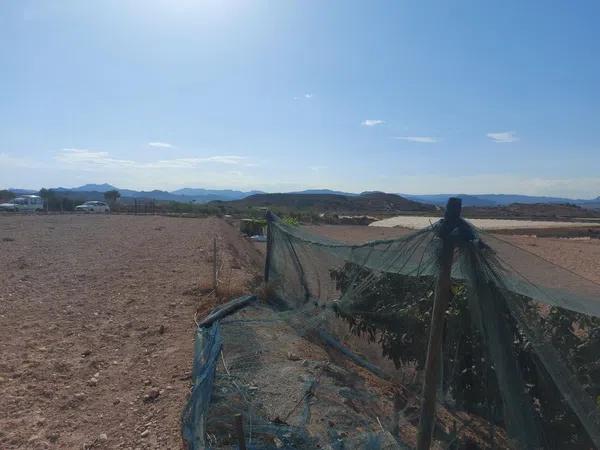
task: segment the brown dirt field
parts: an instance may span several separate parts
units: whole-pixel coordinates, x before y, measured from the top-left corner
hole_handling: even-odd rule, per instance
[[[374,240],[385,239],[391,239],[403,236],[416,231],[398,227],[372,227],[360,225],[308,225],[303,227],[308,231],[328,238],[337,240],[348,243],[358,244]]]
[[[592,239],[540,237],[533,235],[513,235],[503,234],[496,237],[511,243],[545,259],[557,265],[568,269],[596,283],[600,283],[600,239]],[[403,228],[392,228],[345,225],[312,225],[304,227],[308,230],[325,237],[351,243],[363,243],[371,240],[384,239],[390,239],[403,236],[415,231]]]
[[[180,416],[189,391],[196,309],[204,312],[217,302],[214,298],[204,295],[212,283],[212,238],[218,235],[220,276],[225,296],[247,292],[256,282],[260,256],[252,245],[240,237],[234,228],[219,219],[185,219],[145,216],[4,216],[0,217],[0,362],[0,448],[181,448]]]
[[[600,240],[596,239],[541,238],[532,236],[522,236],[498,236],[498,237],[524,249],[549,261],[555,264],[568,269],[583,277],[600,284]]]

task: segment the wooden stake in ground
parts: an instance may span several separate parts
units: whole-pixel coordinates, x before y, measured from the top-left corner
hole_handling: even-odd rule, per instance
[[[213,288],[216,294],[217,291],[218,285],[218,276],[217,255],[217,240],[216,235],[213,240]]]
[[[435,422],[435,411],[437,387],[440,380],[440,372],[442,357],[442,346],[445,321],[445,313],[448,307],[451,293],[451,274],[454,251],[454,243],[449,234],[458,224],[461,212],[461,198],[449,198],[447,205],[443,223],[439,235],[442,241],[442,246],[439,258],[439,271],[436,285],[432,317],[425,369],[425,378],[422,391],[423,399],[418,431],[417,450],[426,450],[430,448]]]
[[[235,417],[235,422],[236,432],[238,439],[239,450],[246,450],[246,446],[243,425],[243,419],[241,414],[236,414]]]

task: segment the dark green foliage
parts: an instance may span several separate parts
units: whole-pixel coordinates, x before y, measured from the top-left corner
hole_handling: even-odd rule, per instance
[[[530,303],[529,308],[530,316],[535,317],[538,328],[564,359],[563,363],[577,376],[577,380],[600,408],[600,319],[559,308],[553,307],[545,314],[539,315],[536,304]],[[592,444],[576,416],[532,349],[528,341],[518,348],[519,359],[525,378],[531,388],[530,394],[536,399],[541,417],[547,442],[560,444],[557,448],[566,449],[593,448]]]
[[[8,202],[16,197],[14,193],[10,191],[6,190],[0,190],[0,203]]]
[[[202,215],[213,215],[222,216],[223,212],[221,208],[205,204],[183,203],[171,201],[163,204],[161,204],[161,208],[170,213],[182,213]]]
[[[423,368],[427,350],[434,285],[433,277],[412,277],[390,273],[374,274],[369,270],[348,262],[342,269],[330,271],[330,275],[343,295],[343,300],[336,309],[336,314],[345,320],[354,334],[365,336],[372,342],[381,344],[383,354],[399,367],[403,362],[416,361],[418,367]],[[468,305],[468,290],[464,283],[453,282],[452,297],[447,311],[443,353],[443,387],[455,407],[487,418],[490,422],[503,426],[502,398],[498,388],[493,366],[484,343],[472,320]],[[532,401],[536,405],[546,444],[549,448],[573,449],[594,447],[584,429],[545,369],[531,345],[519,330],[507,308],[500,319],[509,323],[513,333],[513,350]],[[532,316],[539,322],[537,326],[564,358],[568,367],[572,369],[588,394],[600,404],[600,320],[558,308],[553,308],[541,316],[535,304],[525,297],[520,297],[519,301],[526,303]]]
[[[381,345],[384,356],[391,359],[398,368],[403,362],[416,361],[419,369],[423,368],[427,351],[434,291],[434,279],[430,277],[412,277],[391,273],[383,273],[355,298],[351,294],[371,272],[352,264],[347,264],[342,271],[333,271],[331,275],[342,293],[348,293],[351,300],[343,302],[344,306],[337,308],[337,314],[347,321],[353,334],[366,335],[371,342],[377,341]],[[496,386],[487,379],[494,376],[485,357],[479,334],[473,327],[468,309],[467,291],[464,285],[455,283],[452,288],[452,298],[446,316],[446,335],[444,341],[444,390],[451,392],[456,405],[472,412],[483,414],[488,410],[487,400],[495,404]]]
[[[397,368],[403,362],[415,360],[422,366],[424,362],[423,349],[426,349],[429,329],[432,289],[432,279],[427,277],[414,278],[410,284],[403,282],[406,277],[396,274],[384,274],[359,296],[354,297],[351,292],[356,289],[369,274],[370,270],[348,263],[341,271],[332,271],[331,276],[336,282],[336,287],[344,294],[349,294],[350,301],[345,301],[342,306],[336,308],[336,313],[347,321],[353,333],[357,335],[367,335],[370,341],[377,340],[382,345],[383,355],[394,361]]]
[[[109,203],[112,205],[118,201],[118,200],[121,196],[120,192],[117,190],[111,190],[104,193],[104,199]]]
[[[60,196],[61,197],[56,197],[52,199],[49,204],[49,209],[55,211],[74,211],[79,202],[69,198]]]
[[[67,196],[61,192],[42,188],[39,193],[40,197],[44,200],[44,207],[49,211],[73,211],[78,204],[83,203],[83,200],[80,201],[76,199]]]

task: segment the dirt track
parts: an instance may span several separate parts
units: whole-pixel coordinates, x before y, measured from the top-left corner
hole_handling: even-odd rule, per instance
[[[222,284],[232,294],[245,291],[256,277],[258,253],[230,226],[219,219],[187,219],[123,216],[1,216],[0,221],[0,385],[0,448],[181,448],[179,418],[189,389],[195,312],[197,308],[207,309],[209,299],[198,294],[198,287],[209,288],[211,283],[212,238],[218,234]]]

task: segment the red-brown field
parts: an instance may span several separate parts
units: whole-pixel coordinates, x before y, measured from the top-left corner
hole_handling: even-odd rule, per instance
[[[194,315],[197,309],[207,310],[214,302],[214,298],[200,294],[209,290],[212,283],[212,244],[214,235],[218,237],[220,279],[225,295],[246,292],[255,280],[257,264],[255,249],[224,221],[216,219],[186,219],[132,216],[0,216],[0,379],[0,448],[181,448],[180,417],[190,386],[190,371],[193,353]]]

